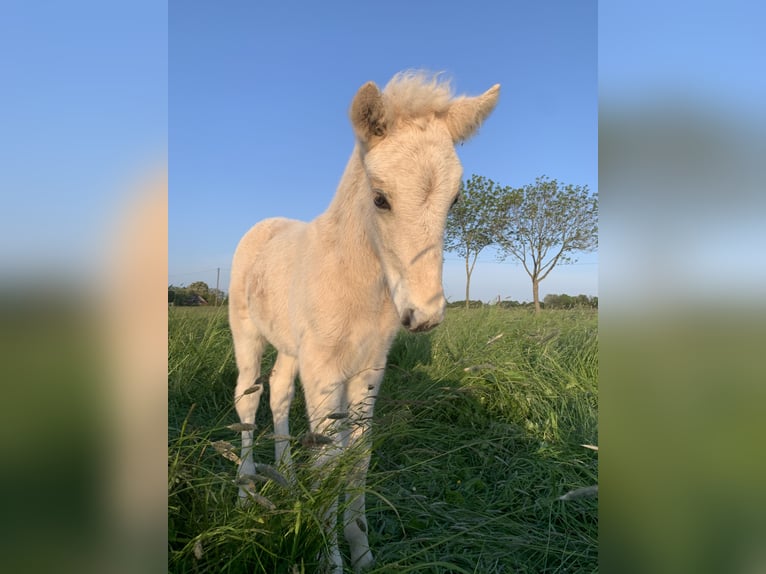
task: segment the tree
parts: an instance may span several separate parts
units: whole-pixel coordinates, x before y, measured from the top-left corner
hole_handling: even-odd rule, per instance
[[[510,255],[519,260],[532,280],[533,298],[536,312],[540,310],[539,285],[558,263],[574,263],[573,253],[593,251],[598,245],[598,195],[589,193],[587,186],[564,185],[542,176],[533,183],[506,195],[503,201],[502,218],[502,230],[496,238],[503,259]]]
[[[168,285],[168,302],[175,306],[194,306],[203,304],[199,297],[203,298],[205,303],[217,305],[224,305],[228,304],[228,299],[225,292],[214,288],[209,288],[205,282],[201,281],[196,281],[187,287],[172,285]]]
[[[209,288],[209,297],[208,302],[214,305],[219,305],[224,304],[226,297],[225,293],[219,289],[213,288]]]
[[[495,227],[502,197],[511,192],[510,188],[502,188],[490,179],[475,174],[466,182],[461,182],[459,198],[448,215],[445,233],[445,250],[456,253],[465,260],[466,282],[465,305],[467,309],[470,304],[470,281],[479,253],[486,247],[494,243],[498,231]]]
[[[209,292],[210,290],[207,284],[203,281],[196,281],[191,283],[188,288],[191,293],[198,295],[207,301],[209,298]]]

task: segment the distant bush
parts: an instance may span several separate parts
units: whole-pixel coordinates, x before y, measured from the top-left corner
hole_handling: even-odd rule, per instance
[[[181,287],[173,285],[169,285],[168,290],[168,304],[175,306],[193,306],[216,305],[228,305],[228,296],[222,291],[214,289],[206,289],[203,293],[199,287],[195,287],[195,285],[206,285],[200,281],[187,287]]]
[[[551,309],[595,308],[598,308],[598,297],[593,297],[582,294],[576,296],[572,296],[565,294],[549,294],[544,297],[544,307]]]
[[[465,308],[466,304],[466,300],[461,300],[447,303],[447,308]],[[469,308],[480,308],[484,306],[483,302],[479,300],[469,300]]]
[[[496,304],[497,307],[507,309],[525,308],[534,309],[534,302],[521,302],[514,300],[504,300],[500,301]],[[544,308],[546,304],[542,303],[540,307]]]

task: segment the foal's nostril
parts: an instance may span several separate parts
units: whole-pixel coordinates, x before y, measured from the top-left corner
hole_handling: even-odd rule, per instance
[[[402,326],[408,329],[411,328],[414,318],[414,310],[410,308],[411,309],[406,309],[402,316],[401,321]]]

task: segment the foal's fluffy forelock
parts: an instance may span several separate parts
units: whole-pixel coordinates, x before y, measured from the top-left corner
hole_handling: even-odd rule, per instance
[[[403,119],[411,119],[436,114],[444,114],[450,106],[453,95],[453,91],[449,79],[443,78],[443,74],[411,70],[398,73],[389,81],[383,91],[384,101],[390,118]]]
[[[382,93],[385,110],[385,120],[388,125],[408,124],[421,118],[435,117],[444,119],[455,142],[462,141],[474,135],[482,122],[494,108],[497,102],[500,86],[496,84],[484,94],[477,97],[455,96],[449,79],[442,73],[431,73],[417,70],[411,70],[397,73],[388,83]]]

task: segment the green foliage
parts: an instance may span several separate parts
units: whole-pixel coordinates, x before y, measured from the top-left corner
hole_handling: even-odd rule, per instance
[[[495,242],[498,231],[496,226],[498,211],[502,204],[501,199],[509,192],[509,188],[504,188],[487,178],[474,174],[467,182],[461,182],[459,199],[449,212],[445,230],[445,249],[456,253],[465,260],[466,274],[466,307],[470,299],[470,279],[479,254],[482,250]]]
[[[598,199],[596,194],[591,194],[586,186],[564,185],[540,176],[535,183],[505,194],[501,211],[502,228],[496,237],[503,257],[511,256],[519,260],[532,280],[534,304],[539,308],[538,285],[558,263],[574,262],[573,253],[592,251],[598,247]]]
[[[445,230],[445,250],[455,252],[465,260],[466,276],[466,307],[470,299],[470,281],[479,253],[490,245],[498,245],[501,258],[513,257],[519,260],[532,280],[534,305],[537,310],[541,308],[538,291],[540,283],[557,264],[575,262],[574,253],[595,250],[598,244],[598,200],[596,194],[591,194],[586,186],[565,185],[545,177],[536,178],[535,183],[516,189],[498,184],[490,179],[474,174],[468,181],[461,183],[460,198],[449,213]]]
[[[558,500],[565,492],[597,482],[597,455],[580,444],[597,444],[597,316],[594,310],[549,311],[538,315],[529,310],[484,306],[479,309],[449,309],[444,324],[428,334],[400,333],[392,348],[373,423],[374,450],[366,489],[370,539],[377,562],[371,573],[516,572],[597,572],[597,499]],[[270,479],[256,486],[265,503],[237,508],[236,465],[217,452],[212,444],[223,440],[237,447],[240,434],[226,427],[238,421],[231,401],[236,377],[225,310],[212,308],[169,308],[169,395],[168,496],[169,572],[316,572],[316,556],[325,543],[319,523],[323,510],[342,488],[341,475],[360,453],[348,452],[338,466],[321,476],[309,464],[311,451],[295,440],[296,483],[287,488]],[[267,387],[257,419],[256,461],[270,463],[274,458]],[[299,392],[290,418],[292,435],[299,438],[307,429]],[[274,362],[272,349],[264,357],[264,373]]]
[[[458,301],[447,302],[447,308],[456,308],[460,307],[465,308],[481,308],[484,304],[481,300],[460,300]]]
[[[461,183],[459,198],[449,213],[445,233],[445,249],[456,253],[460,256],[474,260],[476,255],[484,248],[495,242],[497,229],[493,228],[501,199],[507,193],[509,188],[504,188],[490,179],[474,174],[468,180]]]
[[[210,288],[209,293],[208,302],[212,305],[217,305],[228,304],[228,299],[224,291],[214,288]]]
[[[195,306],[208,304],[211,305],[228,305],[228,298],[224,292],[218,289],[208,287],[206,283],[201,281],[197,281],[186,287],[171,285],[168,286],[168,303],[177,306]]]
[[[598,308],[598,298],[589,296],[582,294],[576,296],[572,296],[565,294],[547,294],[544,299],[544,307],[550,309],[562,309],[585,308]]]
[[[189,306],[193,306],[198,304],[198,301],[195,296],[196,294],[192,292],[189,287],[182,287],[173,285],[169,285],[168,290],[168,303],[176,307]]]
[[[564,185],[544,177],[537,178],[534,184],[525,186],[505,196],[503,209],[504,217],[503,228],[498,237],[498,243],[506,255],[513,255],[521,261],[529,273],[528,264],[538,265],[537,270],[547,272],[557,263],[573,262],[572,253],[595,250],[598,244],[598,199],[596,194],[591,194],[586,186]],[[552,257],[545,259],[550,251]]]
[[[526,302],[520,302],[516,300],[502,300],[495,305],[500,308],[508,309],[521,308],[529,308],[534,309],[534,303]]]
[[[208,299],[209,295],[209,286],[205,282],[201,281],[196,281],[191,283],[188,288],[190,292],[197,294],[206,299]]]

